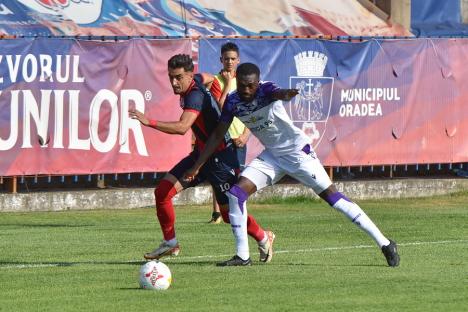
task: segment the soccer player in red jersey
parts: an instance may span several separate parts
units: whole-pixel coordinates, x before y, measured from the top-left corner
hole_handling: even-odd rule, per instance
[[[175,214],[172,199],[175,195],[186,188],[195,186],[206,180],[214,187],[216,200],[219,204],[224,222],[229,223],[230,217],[228,213],[228,199],[225,193],[237,180],[237,175],[239,168],[235,147],[230,137],[227,133],[216,148],[214,153],[202,167],[197,175],[189,182],[183,179],[184,172],[193,166],[206,141],[217,125],[220,114],[220,108],[204,85],[204,81],[212,81],[208,74],[193,74],[194,67],[192,59],[188,55],[178,54],[168,60],[168,75],[174,94],[180,95],[180,105],[183,110],[179,120],[169,122],[152,120],[137,110],[129,110],[129,116],[140,121],[144,125],[169,134],[184,134],[191,128],[196,138],[194,150],[171,169],[159,183],[155,190],[156,206],[157,217],[160,224],[164,239],[158,247],[143,256],[147,259],[159,259],[165,256],[178,255],[180,249],[175,230]],[[271,261],[272,251],[272,244],[270,232],[262,229],[250,214],[247,221],[247,231],[258,243],[261,261],[266,262]]]

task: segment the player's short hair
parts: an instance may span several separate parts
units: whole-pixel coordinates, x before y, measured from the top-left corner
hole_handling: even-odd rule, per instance
[[[222,56],[225,52],[232,51],[236,52],[239,56],[239,49],[237,45],[235,43],[231,42],[227,42],[221,46],[221,54]]]
[[[193,72],[194,68],[193,60],[192,59],[189,55],[183,54],[179,54],[172,56],[168,61],[168,68],[172,69],[183,68],[187,72]]]
[[[260,76],[260,72],[259,67],[252,63],[243,63],[239,65],[236,71],[236,75],[239,77],[240,76],[245,76],[249,75],[254,74],[258,77]]]

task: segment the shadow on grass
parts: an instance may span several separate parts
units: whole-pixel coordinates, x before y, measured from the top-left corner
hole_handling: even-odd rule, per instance
[[[324,267],[322,268],[329,267],[387,267],[387,265],[381,264],[344,264],[346,263],[340,264],[334,264],[314,263],[282,263],[280,264],[270,264],[268,265],[281,266],[289,266],[287,267],[296,266],[311,266]]]
[[[253,261],[251,266],[247,267],[253,267],[257,268],[262,267],[266,268],[271,267],[292,267],[296,266],[313,267],[387,267],[383,264],[349,264],[345,263],[341,264],[335,264],[313,263],[300,263],[296,262],[292,263],[283,263],[271,262],[267,264],[259,262],[255,262]],[[181,261],[177,260],[173,262],[164,262],[167,264],[188,265],[192,266],[196,265],[201,266],[211,265],[218,268],[223,269],[242,269],[242,267],[219,267],[215,265],[222,260],[204,261]]]
[[[139,261],[61,261],[41,261],[33,262],[11,261],[0,261],[0,269],[20,269],[35,268],[58,267],[67,267],[83,265],[121,265],[140,266],[148,262],[147,260],[143,260]],[[257,262],[259,263],[253,263],[252,266],[257,268],[262,267],[266,268],[269,267],[316,267],[387,267],[383,264],[345,264],[347,263],[339,264],[309,263],[289,262],[291,263],[277,263],[273,262],[266,264]],[[215,264],[221,261],[219,260],[186,261],[188,260],[165,261],[163,262],[169,265],[192,266],[210,266],[222,269],[243,269],[240,267],[219,267]]]
[[[82,265],[123,265],[140,266],[146,263],[151,260],[142,260],[140,261],[68,261],[39,261],[35,262],[31,261],[30,262],[20,261],[0,261],[0,269],[10,268],[13,269],[17,268],[20,269],[26,268],[57,267],[68,267]],[[163,260],[165,264],[172,265],[179,265],[202,266],[210,265],[215,266],[217,261],[167,261],[167,262]]]

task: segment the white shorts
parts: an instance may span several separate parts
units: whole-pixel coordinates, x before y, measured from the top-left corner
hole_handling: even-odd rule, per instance
[[[282,156],[274,156],[267,150],[265,150],[256,158],[242,171],[241,176],[247,178],[255,184],[258,190],[270,185],[274,184],[287,174],[296,179],[304,185],[313,189],[316,194],[319,194],[331,186],[332,182],[321,163],[314,152],[307,154],[302,150],[294,152],[290,154]]]

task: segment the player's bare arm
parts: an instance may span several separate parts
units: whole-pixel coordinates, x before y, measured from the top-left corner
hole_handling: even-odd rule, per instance
[[[130,118],[139,120],[143,125],[148,126],[168,134],[175,134],[184,135],[190,128],[197,118],[198,114],[192,111],[184,111],[180,117],[179,121],[175,121],[169,122],[152,120],[147,117],[141,112],[134,109],[129,109],[129,116]]]
[[[201,77],[202,75],[202,79],[204,86],[208,89],[210,89],[215,77],[212,74],[203,72],[204,73],[200,73]]]
[[[298,89],[280,89],[272,93],[272,95],[273,99],[285,101],[289,101],[300,92],[299,91]]]
[[[191,182],[198,173],[200,169],[206,162],[215,151],[223,139],[230,125],[230,123],[219,122],[213,133],[210,136],[206,143],[205,147],[198,158],[194,165],[190,169],[185,172],[184,179]]]
[[[222,70],[221,73],[221,75],[225,81],[225,86],[221,95],[218,101],[218,102],[219,103],[221,110],[227,97],[231,89],[232,80],[235,79],[234,75],[232,72],[224,70]]]

